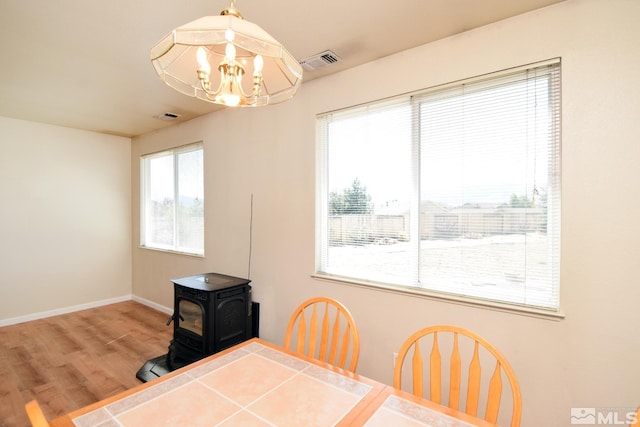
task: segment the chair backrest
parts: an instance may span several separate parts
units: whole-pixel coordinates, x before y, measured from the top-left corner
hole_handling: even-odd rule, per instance
[[[640,407],[638,407],[635,414],[635,421],[628,427],[640,427]]]
[[[491,344],[479,335],[460,327],[444,325],[438,325],[421,329],[409,337],[403,344],[397,356],[394,369],[394,387],[401,389],[403,377],[412,381],[414,395],[445,405],[441,400],[441,395],[443,386],[449,390],[447,406],[496,424],[500,407],[503,398],[508,401],[508,395],[502,393],[504,374],[510,387],[512,408],[510,427],[516,427],[520,425],[522,406],[522,400],[518,381],[510,365],[501,353]],[[493,369],[491,376],[483,378],[481,374],[483,366]],[[443,358],[449,369],[449,378],[442,374]],[[486,406],[484,416],[478,413],[478,408],[483,402]],[[428,384],[428,395],[423,394],[423,384]],[[466,394],[461,393],[462,386],[466,387]],[[402,369],[407,358],[407,369]],[[481,390],[488,390],[486,394],[481,394]],[[462,366],[469,366],[464,371]]]
[[[25,409],[30,422],[33,427],[49,427],[49,424],[45,416],[36,400],[32,400],[25,405]]]
[[[285,337],[285,347],[313,358],[324,361],[338,367],[355,372],[358,360],[360,345],[359,334],[352,316],[343,304],[330,298],[322,297],[316,297],[303,302],[293,313],[288,324]]]

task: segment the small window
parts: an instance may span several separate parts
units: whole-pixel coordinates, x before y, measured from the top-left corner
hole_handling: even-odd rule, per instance
[[[365,284],[474,300],[482,300],[556,311],[559,307],[560,191],[560,62],[553,60],[548,62],[427,90],[410,96],[403,96],[318,116],[318,166],[316,275]]]
[[[204,256],[204,197],[203,164],[203,144],[197,143],[158,153],[142,156],[141,161],[141,243],[142,247]]]

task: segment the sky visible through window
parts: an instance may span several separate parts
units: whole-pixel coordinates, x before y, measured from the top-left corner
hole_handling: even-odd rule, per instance
[[[538,192],[547,187],[548,165],[546,161],[531,162],[535,158],[544,158],[549,142],[549,121],[540,120],[540,115],[548,115],[547,79],[539,79],[534,83],[526,81],[504,87],[467,94],[463,97],[451,96],[420,103],[420,179],[421,199],[452,206],[458,206],[468,203],[508,203],[513,194],[533,199],[534,183]],[[329,191],[340,192],[349,187],[356,178],[365,186],[376,208],[410,199],[414,191],[411,156],[415,148],[412,141],[412,124],[400,118],[410,116],[411,105],[406,103],[365,115],[346,117],[331,123],[329,141],[336,141],[329,146]],[[501,105],[493,105],[494,99],[500,99]],[[494,113],[497,107],[501,114]]]
[[[202,167],[202,150],[193,150],[178,154],[179,169],[178,194],[180,194],[183,201],[188,200],[192,201],[198,197],[202,198],[203,190]],[[174,156],[170,153],[168,154],[152,158],[150,163],[151,199],[160,202],[164,200],[172,200],[175,192],[174,185]]]

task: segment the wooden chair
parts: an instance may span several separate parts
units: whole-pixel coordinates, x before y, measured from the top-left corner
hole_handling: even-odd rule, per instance
[[[345,306],[335,300],[324,297],[316,297],[303,302],[293,313],[288,324],[285,339],[285,347],[300,353],[329,363],[333,365],[350,371],[355,372],[358,360],[360,345],[359,334],[352,316]],[[297,333],[294,332],[297,326]]]
[[[502,393],[503,373],[510,387],[512,408],[510,426],[519,427],[522,408],[522,400],[518,381],[511,367],[505,358],[493,345],[477,334],[456,326],[439,325],[425,328],[414,333],[403,344],[397,356],[394,369],[394,387],[401,389],[403,377],[413,382],[413,394],[444,405],[441,401],[441,393],[443,386],[449,389],[448,406],[453,409],[465,412],[470,415],[482,418],[478,413],[478,405],[485,403],[484,420],[497,424],[500,405],[504,397],[506,402],[510,398]],[[449,379],[445,377],[443,383],[441,348],[449,360]],[[494,368],[491,377],[482,378],[482,365]],[[411,350],[411,370],[407,369],[403,375],[403,364]],[[466,386],[465,407],[461,409],[461,385]],[[421,344],[425,346],[425,359],[429,358],[428,364],[423,363]],[[429,383],[429,396],[423,395],[423,387],[425,383]],[[480,389],[488,389],[488,393],[481,396]],[[469,363],[465,373],[461,368]]]
[[[25,409],[28,417],[32,426],[33,427],[49,427],[49,424],[45,416],[36,400],[32,400],[25,405]]]
[[[635,422],[628,427],[640,427],[640,407],[638,407],[635,414]]]

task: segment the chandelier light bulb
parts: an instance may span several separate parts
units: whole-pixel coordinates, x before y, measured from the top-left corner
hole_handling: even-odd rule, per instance
[[[235,46],[231,43],[227,43],[225,49],[225,59],[230,62],[234,62],[235,60],[236,54],[236,50]]]
[[[227,106],[232,106],[230,107],[238,106],[240,103],[240,96],[233,94],[222,94],[221,97],[222,103]]]
[[[203,47],[199,47],[197,51],[196,57],[198,64],[198,70],[205,72],[206,74],[210,74],[211,69],[207,57],[207,52],[205,48]]]
[[[225,39],[229,42],[233,42],[234,40],[235,34],[233,30],[229,28],[225,32]]]
[[[254,59],[254,76],[258,76],[262,74],[262,72],[264,64],[264,60],[262,56],[260,55],[256,55]]]
[[[221,92],[216,98],[216,102],[224,105],[233,107],[241,104],[242,98],[241,94],[237,92],[239,92],[239,81],[233,76],[225,76],[220,91]]]

